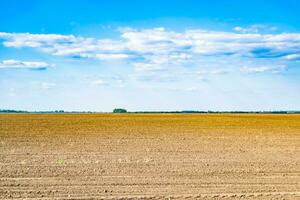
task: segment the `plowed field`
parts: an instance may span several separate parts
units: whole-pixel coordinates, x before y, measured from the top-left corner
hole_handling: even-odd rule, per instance
[[[300,199],[300,115],[238,114],[0,114],[0,199],[153,199],[286,199]]]

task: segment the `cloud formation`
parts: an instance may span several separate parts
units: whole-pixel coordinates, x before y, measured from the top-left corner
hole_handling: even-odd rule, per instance
[[[277,29],[277,27],[273,26],[269,26],[261,24],[253,24],[255,25],[251,25],[246,27],[237,26],[233,28],[233,30],[241,33],[259,33],[261,31],[276,31]]]
[[[264,28],[262,25],[254,25],[246,28],[239,27],[235,27],[233,32],[217,31],[212,31],[200,29],[191,29],[181,32],[177,32],[163,28],[141,29],[124,28],[120,30],[120,38],[115,40],[109,39],[103,39],[89,38],[71,35],[49,34],[11,33],[0,33],[0,37],[3,41],[3,46],[18,48],[27,47],[39,49],[43,52],[56,56],[66,56],[80,58],[100,60],[127,60],[138,71],[159,71],[166,67],[173,66],[178,66],[190,64],[197,64],[202,57],[221,56],[250,59],[277,59],[290,62],[299,59],[300,51],[300,33],[283,33],[269,34],[260,33],[260,30]],[[28,64],[18,65],[19,66],[27,66]],[[264,72],[269,70],[260,70]],[[271,30],[272,27],[267,29]]]
[[[267,66],[251,67],[243,67],[240,69],[242,72],[251,73],[261,73],[265,72],[278,73],[282,72],[286,70],[286,66],[284,65],[277,65],[273,66]]]
[[[38,83],[37,84],[37,88],[43,90],[47,90],[55,88],[57,86],[56,83],[48,82],[40,82]]]
[[[0,61],[0,70],[1,68],[4,69],[10,68],[19,69],[27,69],[40,70],[44,70],[53,65],[51,65],[45,62],[31,61],[22,61],[16,60],[10,59],[12,60],[6,60]]]

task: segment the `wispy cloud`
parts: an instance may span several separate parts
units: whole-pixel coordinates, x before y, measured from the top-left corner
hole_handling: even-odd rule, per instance
[[[95,58],[102,60],[106,60],[117,59],[125,59],[129,57],[127,54],[97,54],[96,53]]]
[[[221,68],[220,69],[204,70],[196,72],[198,75],[219,75],[226,74],[230,72],[230,70]]]
[[[108,75],[96,75],[92,76],[87,76],[85,77],[85,81],[89,83],[94,86],[102,86],[119,87],[125,87],[126,83],[126,81],[124,77],[119,76],[115,75],[116,76]]]
[[[284,57],[286,60],[300,60],[300,54],[290,54]]]
[[[28,69],[39,70],[43,70],[48,69],[46,68],[53,66],[45,62],[31,61],[23,61],[15,60],[9,59],[11,60],[6,60],[0,61],[0,70],[1,68],[4,69],[10,68],[17,69]]]
[[[275,66],[277,65],[273,66],[267,66],[251,67],[243,67],[240,69],[242,72],[251,73],[263,73],[265,72],[278,73],[282,72],[286,70],[286,66],[284,65]]]
[[[38,84],[38,88],[42,90],[47,90],[55,88],[57,86],[56,83],[50,82],[41,82]]]
[[[292,62],[299,59],[300,51],[300,33],[264,33],[260,31],[266,29],[271,30],[276,28],[260,25],[254,25],[247,27],[235,27],[233,31],[214,31],[199,29],[189,29],[182,32],[177,32],[163,28],[141,29],[123,28],[119,30],[120,35],[119,39],[113,39],[105,38],[101,39],[84,37],[71,35],[49,34],[11,33],[0,33],[0,37],[3,41],[3,46],[18,48],[26,47],[35,48],[45,53],[57,56],[74,57],[79,58],[110,61],[117,60],[128,62],[136,71],[145,72],[160,72],[170,68],[195,65],[205,58],[214,57],[220,61],[225,57],[243,61],[249,58],[253,62],[260,60],[270,60],[271,65],[275,58],[281,62]],[[10,61],[7,63],[1,63],[2,67],[29,68],[46,68],[50,66],[47,63],[39,62],[30,62]],[[277,67],[260,67],[254,66],[253,70],[249,68],[243,70],[245,71],[260,72],[273,71],[279,72],[284,70],[277,70]],[[226,69],[221,69],[210,74],[223,74],[228,73]]]
[[[233,30],[241,33],[258,33],[262,31],[276,31],[277,29],[277,27],[275,26],[270,26],[262,24],[255,24],[253,25],[247,26],[245,27],[237,26],[233,28]]]
[[[198,87],[192,86],[194,87],[189,87],[185,89],[186,91],[193,92],[197,91],[200,89]]]
[[[135,68],[135,71],[140,72],[151,72],[160,71],[164,71],[165,69],[164,67],[158,64],[154,63],[153,63],[138,62],[133,64]]]
[[[27,84],[27,88],[29,85],[29,87],[38,91],[46,91],[50,90],[57,89],[57,83],[50,81],[32,81],[28,86]]]
[[[155,62],[159,58],[163,63],[172,61],[175,62],[184,62],[196,55],[210,55],[214,54],[248,56],[253,57],[262,55],[262,50],[279,54],[286,56],[300,53],[300,33],[263,34],[257,33],[231,32],[211,31],[199,29],[190,29],[183,32],[176,32],[168,30],[164,28],[142,29],[140,30],[127,28],[121,30],[120,36],[121,40],[101,39],[78,37],[71,35],[45,34],[15,33],[0,33],[0,38],[4,39],[3,46],[16,48],[27,47],[38,48],[43,51],[53,55],[64,56],[74,55],[97,59],[120,59],[129,58],[133,55]],[[250,28],[258,30],[257,26]]]
[[[109,84],[110,83],[106,81],[101,79],[96,80],[92,81],[93,86],[94,85],[101,86],[108,86]]]

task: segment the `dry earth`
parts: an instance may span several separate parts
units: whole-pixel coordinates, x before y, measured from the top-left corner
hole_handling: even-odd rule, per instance
[[[300,199],[300,115],[234,114],[111,114],[0,114],[0,199],[164,199]]]

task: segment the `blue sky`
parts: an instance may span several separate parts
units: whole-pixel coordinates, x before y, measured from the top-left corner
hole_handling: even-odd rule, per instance
[[[300,1],[267,0],[263,1],[199,1],[193,0],[153,1],[123,1],[119,0],[103,1],[34,1],[0,0],[0,108],[5,109],[38,110],[70,110],[110,111],[116,107],[124,107],[131,111],[148,110],[300,110]]]

